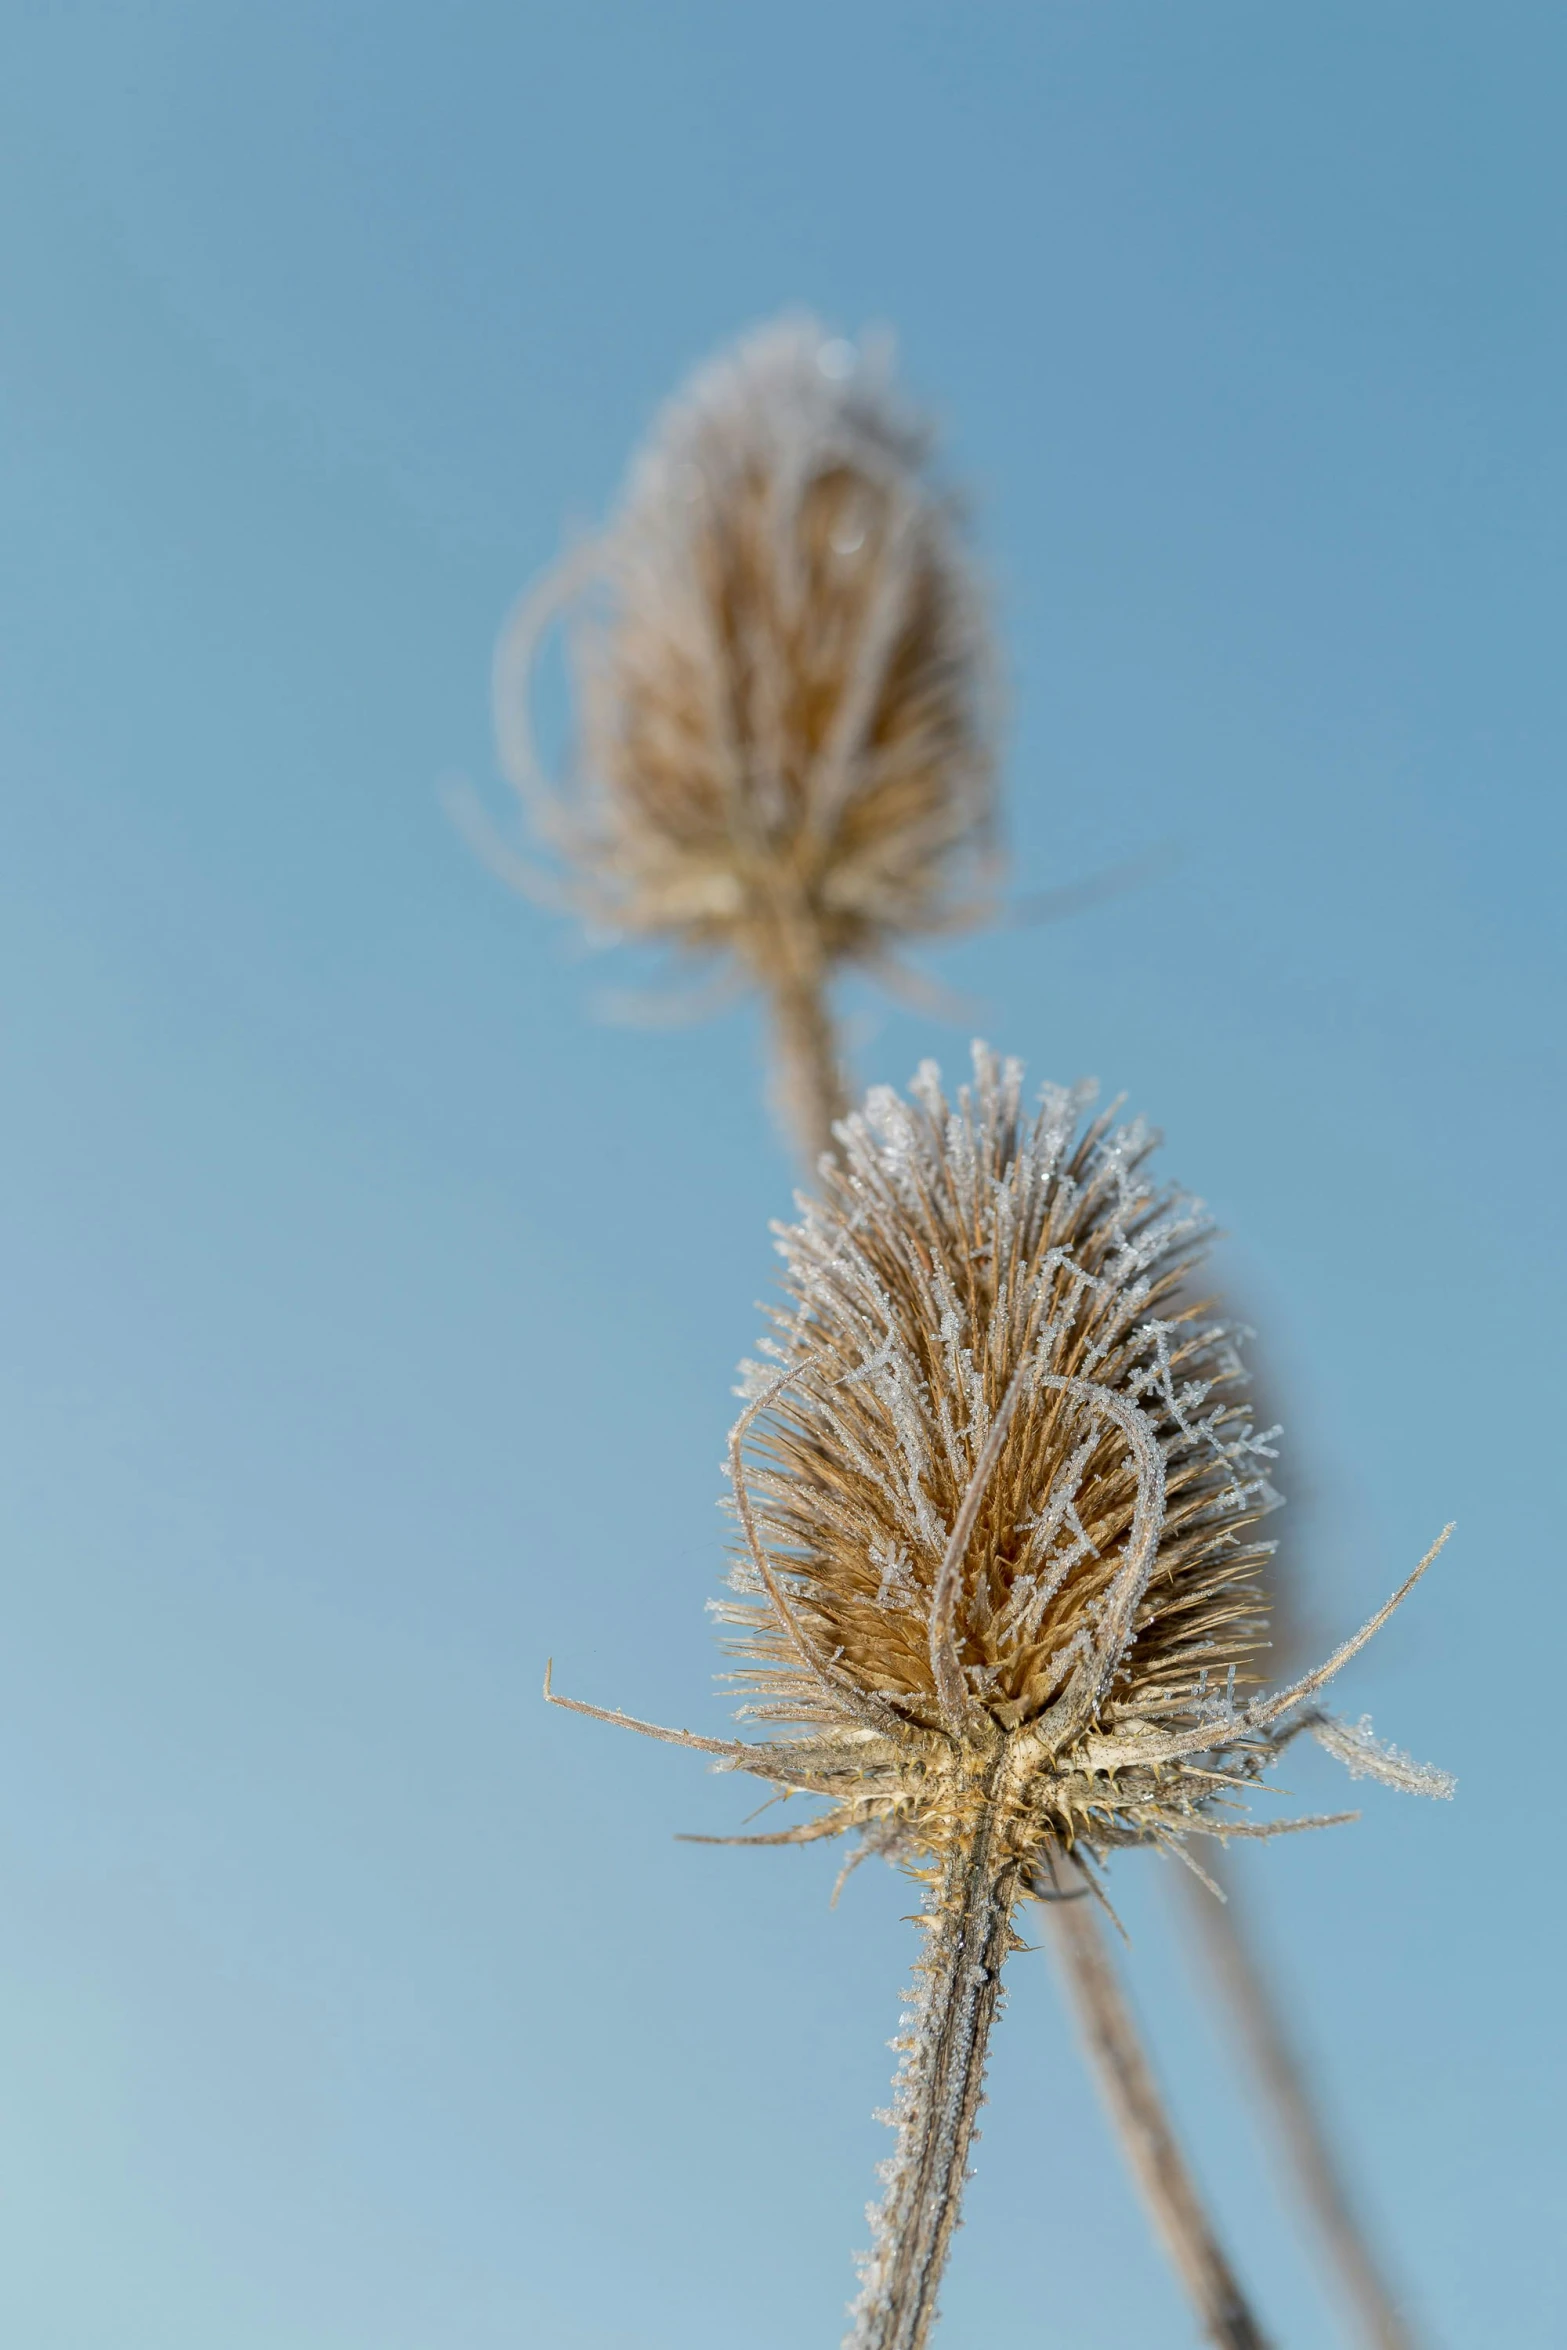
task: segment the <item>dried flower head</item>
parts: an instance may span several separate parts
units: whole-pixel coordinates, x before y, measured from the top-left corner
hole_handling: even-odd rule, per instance
[[[800,1843],[844,1833],[906,1865],[927,1885],[927,1940],[893,2116],[900,2130],[852,2339],[866,2350],[915,2350],[932,2324],[1017,1895],[1082,1884],[1116,1848],[1147,1844],[1186,1854],[1193,1836],[1266,1836],[1327,1821],[1254,1821],[1243,1814],[1265,1768],[1298,1730],[1317,1730],[1332,1753],[1409,1791],[1450,1793],[1451,1781],[1323,1715],[1316,1694],[1390,1614],[1429,1562],[1323,1666],[1272,1695],[1260,1692],[1274,1434],[1254,1428],[1236,1333],[1211,1311],[1194,1280],[1209,1228],[1200,1206],[1150,1175],[1151,1132],[1106,1113],[1084,1124],[1087,1093],[1046,1086],[1033,1116],[1022,1108],[1020,1067],[975,1048],[975,1082],[950,1105],[928,1063],[905,1100],[879,1089],[841,1129],[842,1156],[821,1166],[821,1192],[779,1236],[786,1288],[731,1443],[732,1497],[743,1541],[720,1614],[730,1627],[748,1716],[794,1730],[757,1745],[680,1738],[827,1808],[795,1827],[737,1842]]]
[[[761,987],[772,1005],[782,1109],[813,1152],[844,1105],[824,1008],[825,983],[848,963],[883,971],[900,941],[965,926],[986,910],[995,867],[986,630],[952,506],[929,482],[930,431],[893,396],[886,351],[830,337],[809,317],[760,330],[703,370],[657,422],[614,523],[523,602],[503,638],[497,665],[497,722],[504,762],[542,834],[567,868],[563,895],[601,930],[723,960],[733,975]],[[577,739],[566,779],[547,785],[534,752],[529,714],[533,663],[542,631],[565,605],[573,606]]]
[[[1021,1108],[1021,1068],[975,1047],[975,1082],[949,1106],[932,1063],[917,1074],[911,1103],[879,1088],[847,1127],[845,1164],[822,1169],[822,1193],[779,1238],[789,1302],[775,1311],[764,1363],[745,1366],[750,1463],[734,1484],[746,1539],[721,1616],[738,1629],[749,1715],[933,1742],[934,1766],[881,1795],[858,1739],[850,1824],[889,1830],[911,1850],[938,1850],[954,1745],[1014,1740],[1029,1754],[1032,1797],[1015,1832],[1101,1853],[1118,1845],[1240,1833],[1233,1805],[1277,1743],[1256,1736],[1310,1693],[1253,1701],[1267,1634],[1265,1517],[1280,1500],[1267,1479],[1278,1431],[1253,1427],[1238,1333],[1197,1293],[1192,1280],[1211,1230],[1200,1204],[1154,1181],[1147,1166],[1157,1138],[1140,1122],[1082,1121],[1090,1093],[1047,1086],[1032,1119]],[[1208,1764],[1229,1748],[1222,1784]]]

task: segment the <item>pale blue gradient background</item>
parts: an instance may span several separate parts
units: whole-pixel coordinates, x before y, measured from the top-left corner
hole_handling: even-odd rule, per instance
[[[1212,1200],[1298,1437],[1324,1637],[1363,1615],[1451,1515],[1461,1531],[1416,1602],[1346,1682],[1347,1706],[1462,1776],[1456,1808],[1369,1794],[1361,1826],[1259,1856],[1257,1894],[1387,2238],[1443,2350],[1540,2350],[1563,2339],[1560,1451],[1564,388],[1564,18],[1554,6],[1156,4],[410,5],[10,4],[0,60],[0,645],[5,1574],[0,1601],[0,2336],[19,2350],[784,2350],[838,2340],[910,1945],[907,1884],[867,1869],[829,1915],[830,1855],[715,1854],[670,1833],[737,1822],[745,1790],[538,1703],[547,1651],[566,1690],[717,1729],[704,1603],[719,1572],[718,1460],[790,1176],[759,1111],[753,1020],[652,1036],[593,1023],[594,991],[647,975],[623,958],[595,964],[473,862],[437,809],[443,773],[494,786],[485,698],[491,640],[513,592],[607,501],[656,402],[714,344],[787,303],[890,324],[974,494],[1012,679],[1008,778],[1019,879],[1047,887],[1177,835],[1179,871],[1067,925],[976,940],[931,965],[1040,1076],[1095,1072],[1164,1124],[1170,1168]],[[942,2340],[1123,2350],[1190,2331],[1124,2190],[1038,1957],[1020,1957]],[[1155,1865],[1116,1872],[1165,2069],[1246,2271],[1288,2350],[1339,2339],[1172,1936]],[[962,1062],[965,1034],[861,1004],[864,1074]],[[1289,1773],[1303,1804],[1345,1793],[1321,1758]]]

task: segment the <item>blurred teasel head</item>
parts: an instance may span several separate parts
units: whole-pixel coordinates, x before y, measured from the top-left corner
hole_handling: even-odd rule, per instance
[[[552,892],[602,933],[669,945],[763,991],[771,1017],[776,1107],[808,1157],[826,1148],[846,1101],[827,998],[832,977],[850,966],[898,980],[895,951],[907,941],[967,928],[989,912],[996,883],[991,665],[986,624],[954,502],[931,481],[931,431],[894,393],[886,348],[832,337],[808,317],[761,329],[704,368],[663,414],[636,460],[620,513],[519,604],[497,651],[495,711],[503,764],[557,865]],[[563,776],[546,779],[533,742],[534,670],[542,636],[561,615],[569,615],[575,729]]]

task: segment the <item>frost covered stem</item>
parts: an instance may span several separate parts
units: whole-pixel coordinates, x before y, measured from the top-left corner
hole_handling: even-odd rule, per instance
[[[1188,1916],[1215,1979],[1227,2017],[1241,2041],[1260,2088],[1271,2123],[1302,2200],[1314,2221],[1366,2350],[1416,2350],[1416,2338],[1397,2307],[1337,2163],[1329,2136],[1248,1925],[1244,1903],[1238,1897],[1234,1869],[1223,1859],[1216,1871],[1229,1899],[1219,1904],[1188,1870],[1176,1869]]]
[[[773,978],[768,986],[774,1064],[773,1091],[778,1117],[812,1169],[823,1152],[832,1149],[832,1125],[848,1108],[836,1036],[822,978],[817,973],[788,971]]]
[[[886,2169],[887,2193],[873,2219],[874,2237],[845,2350],[923,2350],[936,2320],[938,2291],[959,2209],[982,2087],[988,2038],[998,2009],[1001,1970],[1010,1941],[1010,1916],[1016,1889],[1013,1866],[998,1856],[995,1768],[987,1777],[970,1831],[954,1840],[922,1923],[927,1936],[911,2012],[898,2045],[903,2051],[893,2112],[899,2143]]]
[[[1268,2341],[1251,2312],[1203,2206],[1197,2186],[1175,2137],[1116,1972],[1094,1901],[1085,1895],[1048,1899],[1043,1905],[1056,1957],[1100,2087],[1154,2227],[1183,2283],[1207,2341],[1219,2350],[1268,2350]]]

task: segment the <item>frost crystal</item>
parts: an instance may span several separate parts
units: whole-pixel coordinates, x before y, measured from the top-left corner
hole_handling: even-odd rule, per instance
[[[1370,1777],[1401,1791],[1441,1799],[1451,1799],[1456,1792],[1457,1778],[1436,1766],[1417,1762],[1396,1746],[1376,1739],[1368,1714],[1351,1724],[1323,1714],[1310,1723],[1312,1734],[1320,1745],[1347,1768],[1351,1777]]]

